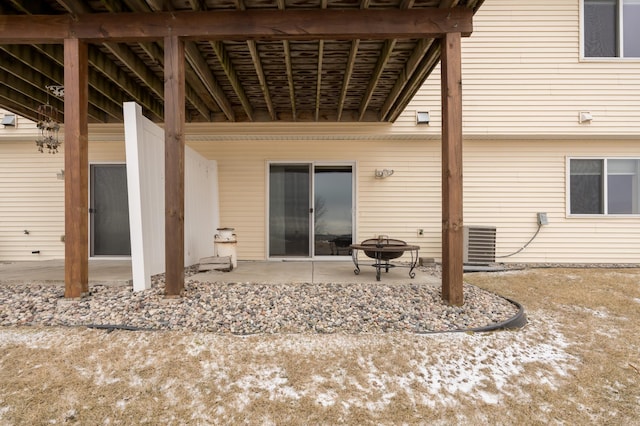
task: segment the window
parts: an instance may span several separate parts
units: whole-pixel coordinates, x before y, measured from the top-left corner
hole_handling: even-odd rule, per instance
[[[569,208],[570,214],[622,215],[635,214],[640,214],[640,159],[569,159]]]
[[[584,19],[583,23],[584,57],[598,57],[611,58],[615,57],[630,58],[640,58],[640,0],[584,0]]]

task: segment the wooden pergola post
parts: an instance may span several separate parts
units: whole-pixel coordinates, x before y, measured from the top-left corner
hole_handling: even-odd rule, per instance
[[[164,106],[165,124],[165,262],[166,274],[165,291],[167,297],[179,296],[184,288],[184,182],[185,140],[184,136],[185,118],[185,51],[184,42],[176,36],[169,36],[164,38],[164,88],[165,102]]]
[[[442,102],[442,280],[442,298],[451,305],[463,305],[463,184],[462,161],[462,118],[461,33],[447,33],[441,40],[441,80]]]
[[[88,48],[84,41],[77,39],[64,39],[64,84],[65,90],[64,111],[65,191],[65,298],[79,298],[88,293],[88,132]]]

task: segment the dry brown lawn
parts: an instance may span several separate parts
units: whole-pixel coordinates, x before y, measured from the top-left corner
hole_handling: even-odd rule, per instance
[[[523,303],[530,323],[521,330],[478,334],[415,335],[399,333],[355,335],[258,335],[246,337],[200,333],[103,331],[77,328],[0,328],[0,424],[261,424],[293,425],[312,424],[504,424],[621,425],[640,424],[640,269],[531,269],[520,271],[466,274],[466,281]]]

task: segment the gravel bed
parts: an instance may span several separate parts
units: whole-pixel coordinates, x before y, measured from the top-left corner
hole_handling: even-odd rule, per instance
[[[179,298],[164,298],[164,277],[154,277],[152,289],[134,293],[130,287],[102,285],[91,285],[90,295],[79,300],[65,300],[63,286],[50,284],[7,283],[0,285],[0,326],[40,325],[51,326],[81,326],[113,328],[165,330],[187,330],[242,335],[260,333],[372,333],[398,331],[422,333],[461,330],[491,326],[514,317],[518,312],[518,307],[504,298],[470,285],[464,284],[465,303],[462,307],[449,306],[442,301],[440,285],[411,282],[404,284],[313,284],[209,283],[186,278],[183,296]]]

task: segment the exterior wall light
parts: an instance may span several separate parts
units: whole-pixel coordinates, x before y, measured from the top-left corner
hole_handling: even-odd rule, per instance
[[[375,177],[378,178],[383,179],[390,176],[394,174],[394,170],[392,169],[381,169],[383,170],[376,169],[375,172]]]
[[[424,111],[420,112],[416,112],[416,124],[421,125],[419,124],[424,124],[428,125],[430,121],[430,113],[427,111]]]

